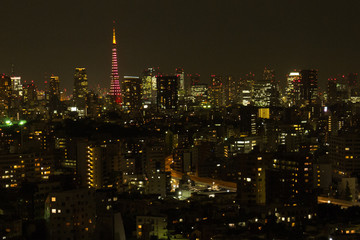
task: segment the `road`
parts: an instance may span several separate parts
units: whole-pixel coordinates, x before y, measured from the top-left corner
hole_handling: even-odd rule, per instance
[[[192,180],[197,183],[201,184],[210,185],[208,186],[216,185],[220,187],[221,188],[225,188],[231,191],[232,192],[236,192],[237,187],[236,183],[213,179],[211,178],[198,177],[193,175],[189,175],[191,180]],[[354,206],[360,206],[360,203],[347,201],[343,200],[326,197],[323,197],[319,196],[318,199],[318,203],[321,204],[325,203],[337,205],[341,206],[342,208],[346,208]],[[171,154],[170,156],[166,157],[165,162],[165,169],[166,171],[170,171],[172,177],[177,179],[181,179],[184,173],[173,170],[170,166],[173,162],[173,159]]]
[[[318,199],[318,203],[325,203],[337,205],[341,206],[342,208],[346,208],[354,206],[360,206],[360,203],[356,202],[352,202],[338,199],[336,199],[328,197],[320,197],[319,195]]]
[[[189,175],[191,180],[192,180],[197,183],[203,184],[211,186],[216,185],[221,188],[225,188],[229,190],[231,192],[236,192],[237,187],[236,184],[236,183],[226,181],[218,180],[210,178],[198,177],[193,175]],[[165,158],[165,170],[171,172],[171,176],[174,178],[181,179],[183,175],[183,173],[173,170],[170,166],[173,161],[173,159],[171,155]]]

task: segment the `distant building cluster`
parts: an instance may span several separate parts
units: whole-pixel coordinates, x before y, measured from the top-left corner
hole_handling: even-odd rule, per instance
[[[71,97],[61,87],[61,79],[56,75],[48,75],[45,90],[39,90],[33,81],[24,81],[14,73],[0,75],[0,229],[0,239],[247,239],[358,239],[360,235],[359,215],[360,137],[360,81],[356,73],[329,77],[327,92],[318,89],[318,70],[295,70],[287,74],[285,87],[280,84],[280,78],[273,69],[265,68],[261,77],[249,72],[241,77],[210,75],[208,84],[202,83],[199,74],[186,74],[184,69],[179,67],[171,74],[162,73],[159,68],[148,68],[138,76],[118,76],[115,29],[113,33],[112,64],[109,92],[89,88],[86,68],[79,67],[74,70],[74,89]]]

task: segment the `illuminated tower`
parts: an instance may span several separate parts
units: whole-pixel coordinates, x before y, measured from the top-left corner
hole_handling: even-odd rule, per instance
[[[113,38],[112,57],[112,66],[111,77],[110,90],[109,95],[113,96],[113,98],[117,104],[121,104],[122,102],[121,94],[121,90],[120,86],[118,70],[117,53],[116,41],[115,32],[115,27],[113,27]]]

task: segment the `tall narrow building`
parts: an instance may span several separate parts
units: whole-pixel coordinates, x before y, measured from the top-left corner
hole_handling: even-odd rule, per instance
[[[86,98],[88,91],[88,84],[86,70],[85,68],[77,68],[75,69],[74,80],[74,88],[73,97],[75,105],[80,116],[86,116]]]
[[[113,39],[112,46],[113,44],[112,51],[112,64],[111,79],[109,95],[113,97],[113,99],[117,104],[121,104],[122,102],[121,91],[119,77],[118,71],[117,52],[116,40],[115,31],[115,27],[113,27]]]
[[[142,81],[139,77],[135,76],[124,76],[123,85],[123,93],[124,91],[123,98],[123,106],[125,110],[129,113],[131,112],[132,113],[141,109],[141,87]]]
[[[286,92],[287,104],[289,107],[292,106],[296,105],[300,100],[300,72],[296,71],[292,71],[294,72],[290,72],[287,76],[287,83]]]
[[[49,109],[50,115],[55,114],[56,114],[59,112],[60,102],[60,84],[59,77],[57,76],[52,75],[50,78],[49,83],[49,93],[48,91],[49,97]]]
[[[158,109],[163,109],[167,110],[171,109],[175,110],[177,109],[178,101],[178,77],[176,76],[162,76],[162,75],[157,77],[157,105]]]
[[[156,104],[157,89],[157,85],[156,76],[158,73],[158,69],[152,68],[147,68],[147,69],[143,71],[142,77],[142,100],[144,105]]]
[[[316,70],[301,70],[300,73],[300,98],[304,101],[305,105],[307,105],[315,103],[317,98],[318,84],[318,71]]]

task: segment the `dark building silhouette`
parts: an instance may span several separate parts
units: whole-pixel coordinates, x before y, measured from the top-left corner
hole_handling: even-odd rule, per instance
[[[176,76],[158,76],[157,79],[157,105],[158,109],[159,109],[172,110],[170,109],[176,110],[178,106],[178,77]]]

